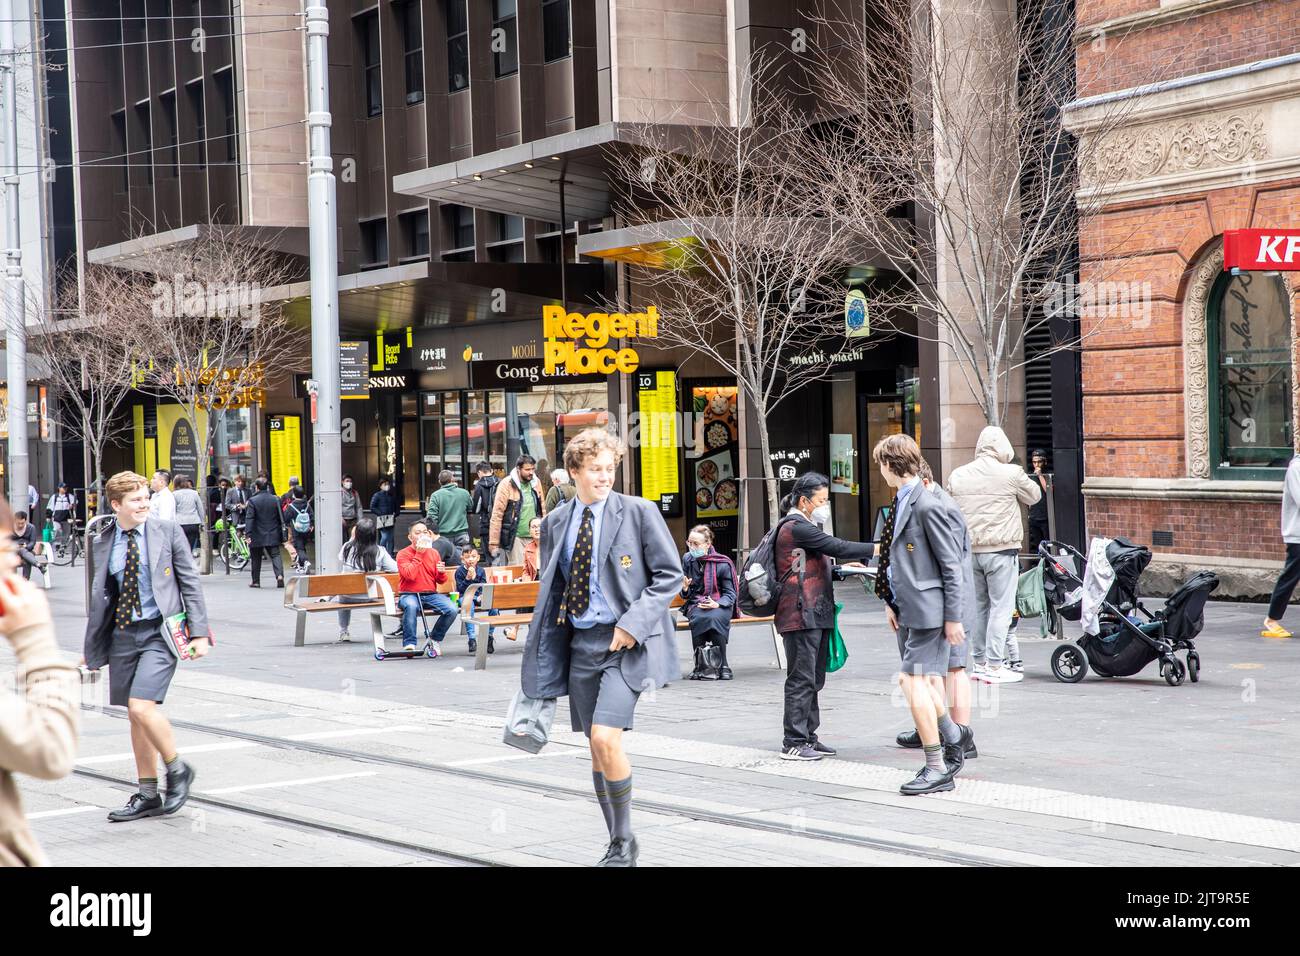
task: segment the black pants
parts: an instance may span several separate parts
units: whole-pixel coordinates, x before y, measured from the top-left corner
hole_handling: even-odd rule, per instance
[[[191,551],[194,551],[198,546],[199,539],[202,528],[200,524],[186,524],[181,526],[189,544]]]
[[[278,582],[283,580],[284,575],[279,545],[274,546],[251,547],[251,574],[253,583],[260,583],[261,564],[264,552],[270,559],[275,578]]]
[[[1029,549],[1031,553],[1037,554],[1040,542],[1049,538],[1049,523],[1046,518],[1038,519],[1031,517],[1029,521]]]
[[[1286,546],[1286,558],[1284,567],[1276,583],[1269,605],[1268,615],[1271,620],[1280,621],[1297,585],[1300,581],[1300,544],[1288,544]]]
[[[824,687],[830,630],[812,629],[782,633],[787,661],[787,674],[784,686],[784,732],[783,747],[811,745],[817,741],[817,730],[821,720],[817,693]]]

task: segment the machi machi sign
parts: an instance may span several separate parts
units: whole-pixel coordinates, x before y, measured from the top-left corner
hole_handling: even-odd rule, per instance
[[[657,338],[658,313],[654,305],[639,313],[570,313],[560,306],[545,306],[543,310],[544,366],[546,373],[553,374],[560,369],[571,375],[586,374],[610,375],[616,372],[631,373],[639,367],[639,355],[634,348],[615,349],[607,347],[612,338]]]

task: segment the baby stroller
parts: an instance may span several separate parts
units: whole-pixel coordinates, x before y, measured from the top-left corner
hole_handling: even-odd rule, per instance
[[[1199,571],[1187,579],[1153,615],[1138,598],[1138,579],[1152,557],[1149,549],[1120,537],[1105,543],[1105,560],[1115,574],[1091,621],[1085,621],[1085,632],[1075,643],[1058,646],[1050,661],[1055,678],[1066,683],[1079,683],[1091,668],[1103,677],[1123,677],[1137,674],[1153,661],[1159,660],[1160,672],[1170,686],[1179,686],[1188,676],[1193,683],[1198,682],[1201,662],[1193,640],[1203,628],[1205,603],[1220,582],[1212,571]],[[1096,589],[1105,577],[1087,570],[1082,577],[1074,569],[1087,566],[1087,560],[1079,551],[1062,542],[1042,541],[1038,552],[1045,561],[1044,588],[1049,604],[1058,599],[1066,602],[1055,606],[1055,613],[1068,621],[1085,618],[1085,577],[1095,578],[1088,583]],[[1186,665],[1174,655],[1185,650]],[[1089,623],[1097,632],[1090,633]]]

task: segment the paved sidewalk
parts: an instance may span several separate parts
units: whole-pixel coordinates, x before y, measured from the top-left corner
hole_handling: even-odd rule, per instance
[[[839,587],[851,659],[823,692],[823,737],[840,749],[841,757],[806,766],[779,762],[781,682],[768,629],[753,626],[734,633],[731,657],[737,680],[725,684],[682,681],[643,701],[627,743],[634,756],[638,800],[659,797],[676,812],[638,812],[638,829],[654,863],[943,862],[919,855],[926,846],[963,847],[981,858],[1011,862],[1223,864],[1300,862],[1300,807],[1284,774],[1263,786],[1258,771],[1298,743],[1293,691],[1300,643],[1259,639],[1262,606],[1212,603],[1200,644],[1204,667],[1201,684],[1170,688],[1152,667],[1136,678],[1065,685],[1053,680],[1047,663],[1055,642],[1037,641],[1035,621],[1022,624],[1025,683],[981,690],[974,722],[981,756],[969,764],[954,794],[909,800],[896,792],[920,761],[891,742],[910,722],[892,681],[897,651],[875,600],[848,583]],[[517,683],[522,644],[500,640],[486,672],[474,672],[462,636],[453,630],[442,659],[376,662],[367,643],[337,644],[333,614],[312,615],[306,648],[293,648],[293,615],[280,607],[283,591],[250,590],[244,575],[204,581],[219,645],[213,655],[179,674],[166,707],[175,719],[275,737],[325,733],[336,747],[443,766],[457,762],[539,785],[541,792],[325,754],[269,748],[183,729],[178,737],[201,773],[197,791],[230,790],[230,800],[392,840],[513,862],[590,862],[604,832],[587,792],[590,781],[582,738],[568,733],[564,702],[556,742],[537,758],[519,759],[499,742],[500,720]],[[51,784],[22,781],[31,812],[69,811],[36,819],[37,833],[62,862],[128,859],[133,847],[184,844],[200,863],[219,832],[210,862],[353,863],[429,863],[430,856],[212,809],[202,810],[206,831],[180,819],[107,827],[99,814],[77,807],[119,805],[127,791],[79,776]],[[83,767],[122,779],[132,776],[124,720],[90,711],[84,725]],[[60,584],[51,593],[62,647],[78,652],[85,618],[80,591]],[[761,832],[690,819],[691,800],[705,810],[777,822],[784,832]],[[808,838],[818,827],[900,842],[899,853]],[[364,631],[364,617],[354,615],[353,634]],[[678,636],[684,664],[690,642]]]

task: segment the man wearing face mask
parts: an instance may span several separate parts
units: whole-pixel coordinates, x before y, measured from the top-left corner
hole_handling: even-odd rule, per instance
[[[362,503],[360,495],[354,488],[354,483],[351,475],[344,475],[342,481],[343,492],[342,507],[343,529],[343,541],[350,539],[353,528],[362,512]]]
[[[810,472],[800,476],[780,504],[786,516],[778,523],[774,556],[780,589],[774,623],[784,642],[787,661],[787,673],[784,690],[784,733],[782,759],[812,761],[837,754],[835,750],[818,739],[817,732],[820,722],[818,695],[824,684],[830,633],[834,626],[834,596],[829,557],[856,563],[870,559],[874,550],[873,544],[848,542],[826,534],[819,528],[830,521],[829,480],[824,474]]]
[[[391,479],[385,476],[381,481],[379,489],[370,499],[370,510],[374,516],[377,530],[378,530],[378,544],[391,554],[393,550],[395,518],[398,510],[396,497],[393,493]]]

